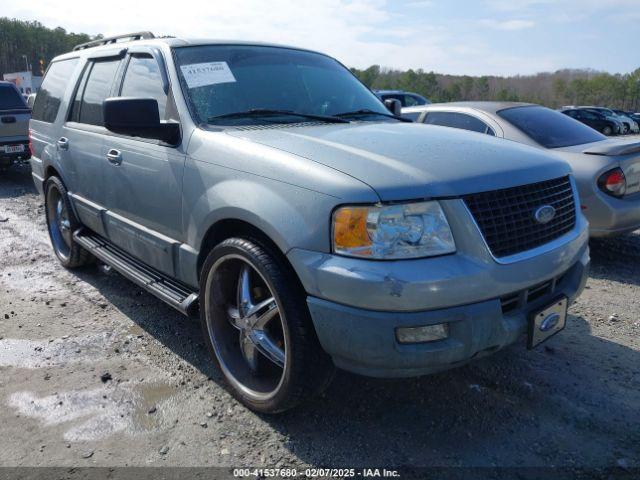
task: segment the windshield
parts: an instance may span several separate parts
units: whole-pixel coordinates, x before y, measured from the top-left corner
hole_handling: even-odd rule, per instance
[[[499,111],[498,115],[512,124],[539,144],[547,148],[556,148],[584,144],[604,140],[606,137],[590,127],[559,112],[540,106],[524,106],[510,108]]]
[[[0,110],[25,109],[27,107],[23,98],[21,94],[11,85],[8,85],[0,85]]]
[[[363,120],[390,121],[389,112],[377,97],[355,78],[350,71],[330,57],[315,53],[286,48],[257,46],[209,45],[174,49],[178,72],[184,93],[190,101],[198,123],[210,123],[234,125],[301,122],[313,120],[299,115],[256,115],[255,110],[269,110],[288,111],[315,116],[332,116],[341,113],[368,110],[379,113],[362,117]],[[247,115],[228,115],[248,111]]]

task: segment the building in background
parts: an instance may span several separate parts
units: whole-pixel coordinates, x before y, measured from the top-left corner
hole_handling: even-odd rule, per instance
[[[31,71],[24,71],[20,72],[8,73],[2,75],[4,80],[14,83],[20,92],[27,95],[38,91],[42,82],[42,77],[34,75]]]

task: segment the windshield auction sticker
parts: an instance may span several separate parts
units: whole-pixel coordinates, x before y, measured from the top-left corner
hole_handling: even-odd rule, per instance
[[[181,66],[181,70],[189,88],[195,88],[210,85],[225,83],[230,83],[237,82],[227,63],[223,61],[219,62],[212,62],[184,65]]]

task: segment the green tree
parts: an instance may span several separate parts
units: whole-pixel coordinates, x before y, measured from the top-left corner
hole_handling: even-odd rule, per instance
[[[477,94],[478,99],[483,100],[489,100],[489,90],[490,90],[488,78],[487,76],[483,76],[475,79],[475,87]]]
[[[40,60],[44,61],[45,68],[53,57],[71,50],[74,46],[91,40],[90,36],[86,34],[69,33],[61,27],[50,29],[35,21],[24,21],[0,17],[0,76],[5,73],[25,70],[26,67],[38,75],[40,71]],[[24,65],[26,56],[28,65]]]
[[[462,99],[465,100],[470,100],[471,98],[472,93],[474,84],[474,79],[471,77],[466,75],[462,77],[462,87],[461,85],[462,93]]]
[[[380,66],[377,65],[373,65],[358,74],[357,75],[362,82],[369,87],[371,87],[380,74]]]

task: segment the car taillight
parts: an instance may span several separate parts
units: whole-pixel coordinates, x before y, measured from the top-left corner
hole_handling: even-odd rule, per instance
[[[34,153],[34,152],[32,140],[32,131],[33,130],[29,129],[29,145],[28,143],[29,150],[32,156]]]
[[[625,195],[626,191],[626,179],[623,172],[620,168],[616,168],[601,175],[598,181],[599,188],[607,194],[617,197],[621,197]]]

